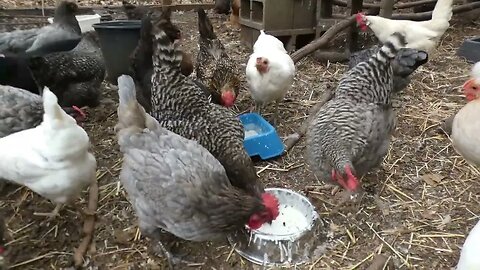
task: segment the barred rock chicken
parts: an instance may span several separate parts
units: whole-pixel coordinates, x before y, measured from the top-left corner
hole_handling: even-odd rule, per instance
[[[472,67],[471,77],[463,86],[464,93],[468,102],[455,116],[453,120],[451,137],[453,146],[458,153],[462,155],[467,162],[475,166],[480,167],[480,120],[479,116],[480,110],[480,62],[478,62]]]
[[[244,133],[242,125],[232,112],[225,108],[209,102],[202,89],[188,77],[183,76],[180,72],[181,53],[174,45],[164,30],[171,27],[169,21],[161,21],[153,27],[154,42],[154,54],[153,58],[154,74],[152,78],[152,110],[151,115],[159,121],[160,125],[175,133],[188,139],[195,140],[209,151],[224,167],[233,186],[243,189],[252,194],[260,194],[264,192],[262,183],[258,180],[255,169],[251,160],[243,147]]]
[[[25,90],[8,86],[0,85],[0,138],[20,131],[36,127],[42,123],[44,113],[42,97],[39,95],[29,92]],[[74,106],[75,107],[65,107],[62,109],[75,119],[79,123],[85,122],[85,115],[79,108]]]
[[[426,21],[394,20],[378,16],[366,16],[360,13],[357,14],[357,22],[361,30],[365,31],[369,28],[372,30],[380,42],[384,43],[394,32],[399,32],[405,35],[408,48],[411,48],[425,51],[429,53],[433,52],[443,35],[449,26],[449,22],[452,16],[452,6],[453,0],[438,0],[436,5],[432,13],[432,19]]]
[[[401,48],[395,58],[391,63],[393,68],[393,78],[394,86],[393,90],[396,94],[401,91],[407,87],[411,80],[411,74],[420,66],[428,62],[428,55],[426,52],[408,48]],[[367,61],[373,54],[377,53],[381,46],[375,45],[373,47],[356,52],[351,55],[349,61],[349,69],[355,67],[358,63]]]
[[[153,71],[153,65],[152,61],[153,49],[152,41],[153,37],[151,33],[153,23],[164,22],[169,27],[165,30],[172,42],[173,42],[181,38],[181,33],[178,27],[177,27],[171,23],[171,11],[168,9],[160,14],[149,12],[142,18],[141,32],[141,36],[137,46],[131,56],[131,69],[137,88],[137,98],[141,105],[145,108],[148,113],[151,109],[151,79]],[[190,55],[182,52],[182,56],[181,71],[183,75],[187,76],[191,74],[193,70],[192,60]]]
[[[405,45],[405,37],[396,32],[381,48],[376,54],[372,55],[368,61],[360,63],[346,73],[340,81],[335,92],[335,97],[329,101],[318,111],[313,119],[307,132],[307,159],[313,172],[322,180],[330,180],[340,185],[350,192],[357,192],[360,188],[359,179],[370,170],[380,164],[388,149],[391,135],[395,125],[395,117],[391,102],[391,96],[393,89],[393,72],[391,63],[396,56],[399,49]]]
[[[198,13],[199,45],[199,51],[197,55],[197,60],[196,75],[197,79],[205,85],[209,91],[213,102],[228,107],[233,106],[239,92],[240,84],[239,75],[234,62],[225,51],[225,48],[214,32],[212,25],[204,10],[200,8],[197,12]]]
[[[128,1],[123,0],[122,2],[122,6],[126,15],[128,20],[142,20],[143,17],[149,12],[149,8],[142,5],[137,6],[128,2]]]
[[[28,65],[28,60],[26,56],[15,54],[9,53],[0,54],[0,85],[5,85],[23,89],[27,90],[30,92],[38,94],[40,93],[40,89],[35,81]]]
[[[253,47],[253,54],[251,54],[247,64],[246,71],[247,81],[250,87],[250,92],[255,102],[257,110],[262,105],[275,101],[274,122],[275,124],[278,118],[278,103],[282,101],[288,90],[292,87],[295,71],[294,63],[283,46],[283,43],[274,36],[266,34],[262,29],[258,38]]]
[[[26,186],[35,192],[58,204],[52,213],[35,213],[36,215],[51,216],[58,215],[61,205],[69,202],[77,197],[83,188],[95,181],[96,161],[93,155],[88,152],[89,146],[89,138],[86,132],[78,125],[74,119],[65,113],[57,103],[57,97],[47,88],[43,89],[43,101],[44,111],[43,122],[37,127],[17,132],[0,139],[0,173],[1,177],[12,182]]]
[[[75,15],[78,8],[74,2],[62,1],[55,10],[54,21],[52,24],[39,28],[0,33],[0,53],[8,52],[15,53],[24,53],[31,56],[37,56],[60,51],[67,51],[72,49],[81,41],[81,30]]]
[[[95,31],[85,32],[81,41],[73,50],[66,52],[60,52],[49,54],[45,56],[31,57],[29,60],[29,66],[36,81],[41,87],[47,86],[58,98],[61,106],[75,106],[82,107],[86,106],[93,107],[99,105],[100,97],[100,88],[105,76],[105,63],[99,46],[98,37]]]
[[[172,269],[171,255],[163,246],[159,237],[161,228],[180,238],[191,241],[205,241],[218,239],[229,233],[242,228],[247,224],[252,229],[258,229],[263,223],[270,222],[279,215],[278,200],[271,194],[252,195],[241,189],[232,186],[221,164],[210,152],[195,141],[186,139],[164,128],[136,102],[134,81],[129,76],[123,75],[118,78],[119,93],[118,122],[116,128],[119,145],[124,157],[120,179],[137,214],[142,233],[155,240],[165,253]],[[168,39],[164,32],[156,35],[162,40]]]
[[[480,257],[478,256],[478,252],[480,249],[480,221],[478,221],[469,234],[466,239],[462,248],[458,264],[457,265],[456,270],[469,270],[480,269]]]

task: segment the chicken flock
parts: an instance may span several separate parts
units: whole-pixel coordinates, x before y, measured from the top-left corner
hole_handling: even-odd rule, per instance
[[[232,109],[242,89],[241,71],[245,73],[247,87],[257,110],[271,103],[275,106],[271,123],[279,124],[278,106],[292,87],[296,71],[295,64],[279,39],[261,30],[243,71],[239,70],[214,30],[212,23],[203,9],[198,9],[198,51],[195,67],[191,55],[180,47],[181,31],[171,20],[171,10],[156,11],[122,1],[128,18],[141,20],[140,40],[131,55],[130,74],[118,76],[118,120],[115,131],[123,158],[120,181],[137,216],[140,229],[165,256],[171,269],[180,260],[162,243],[161,230],[188,241],[207,241],[220,239],[246,226],[254,230],[276,219],[279,214],[279,199],[266,191],[244,146],[244,128]],[[96,180],[96,160],[90,149],[90,139],[81,124],[88,119],[82,108],[98,106],[102,101],[101,91],[106,69],[96,32],[82,33],[76,18],[77,4],[63,0],[57,7],[53,24],[41,28],[0,33],[0,151],[5,152],[0,158],[0,185],[5,181],[25,186],[58,205],[51,213],[33,213],[52,217],[59,215],[60,207],[77,199],[82,191]],[[391,20],[357,13],[357,23],[361,30],[371,29],[381,44],[353,53],[349,59],[348,70],[339,82],[332,97],[312,116],[306,136],[306,161],[317,179],[336,184],[352,194],[362,191],[361,177],[379,166],[387,153],[396,121],[392,100],[407,87],[415,70],[426,63],[448,27],[452,12],[452,0],[438,0],[431,20],[420,22]],[[473,67],[470,79],[463,86],[468,103],[454,116],[451,137],[455,148],[472,166],[480,166],[480,117],[480,62]],[[475,255],[480,239],[478,224],[465,243],[457,269],[480,269],[480,263]],[[224,1],[216,7],[217,12],[238,12],[239,1]],[[0,215],[0,270],[3,265],[4,220]]]

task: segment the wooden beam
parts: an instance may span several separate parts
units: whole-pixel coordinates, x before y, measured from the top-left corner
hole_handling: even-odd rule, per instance
[[[416,13],[394,14],[392,15],[391,19],[400,20],[409,20],[420,21],[427,20],[431,19],[432,14],[432,10],[428,12]],[[456,6],[452,9],[454,15],[455,14],[466,12],[480,8],[480,2],[474,2],[470,3]]]
[[[393,9],[394,1],[392,0],[382,0],[381,3],[380,16],[383,17],[387,18],[391,18],[391,17],[393,13]]]

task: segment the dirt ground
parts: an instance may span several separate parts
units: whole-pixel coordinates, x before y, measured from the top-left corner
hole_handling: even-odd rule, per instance
[[[463,106],[465,102],[460,90],[472,66],[454,54],[465,38],[480,36],[480,24],[454,18],[437,51],[431,55],[428,63],[418,69],[408,89],[394,100],[399,120],[390,149],[381,167],[362,179],[366,192],[360,202],[335,208],[341,195],[332,193],[332,188],[315,179],[304,162],[303,153],[307,146],[303,139],[291,150],[283,156],[273,160],[256,162],[258,174],[267,187],[284,187],[303,192],[308,190],[307,195],[315,205],[329,234],[326,251],[309,264],[296,269],[367,269],[376,254],[384,254],[394,266],[389,269],[449,269],[456,264],[465,236],[478,220],[480,187],[477,183],[479,172],[468,165],[454,150],[448,137],[435,131],[434,126]],[[87,269],[164,269],[164,260],[152,253],[148,239],[139,236],[135,215],[118,180],[121,159],[113,130],[116,120],[116,106],[117,96],[115,86],[105,84],[104,97],[111,101],[88,111],[89,119],[85,125],[98,163],[97,173],[100,190],[98,213],[94,240],[88,252],[84,265]],[[54,205],[25,188],[11,186],[0,193],[0,211],[6,218],[9,236],[7,256],[12,269],[63,269],[71,267],[73,252],[80,242],[83,217],[71,206],[63,208],[61,217],[55,219],[33,216],[33,212],[51,211]],[[282,122],[278,125],[278,132],[283,138],[297,130],[327,85],[335,85],[347,67],[343,64],[321,64],[309,57],[298,62],[294,86],[287,96],[280,110]],[[187,260],[199,263],[179,269],[259,269],[233,252],[227,241],[218,243],[179,243],[179,250],[188,249]],[[210,13],[217,33],[243,73],[250,52],[240,41],[240,32],[226,23],[227,17]],[[195,54],[197,50],[196,14],[192,12],[175,13],[174,20],[183,31],[184,49]],[[244,85],[235,110],[239,113],[246,111],[253,104]],[[86,194],[75,206],[86,207]],[[269,119],[272,108],[268,107],[265,117]]]

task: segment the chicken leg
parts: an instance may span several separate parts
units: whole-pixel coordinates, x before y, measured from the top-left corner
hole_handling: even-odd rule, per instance
[[[160,229],[157,229],[153,231],[155,232],[145,234],[150,237],[151,237],[151,240],[155,243],[152,247],[155,253],[159,254],[163,254],[163,255],[167,260],[168,266],[170,270],[173,270],[175,265],[180,264],[178,263],[189,264],[195,264],[197,263],[193,262],[182,259],[184,256],[180,255],[176,255],[172,254],[172,252],[166,248],[162,241],[162,233]]]
[[[33,214],[37,216],[43,216],[52,218],[58,216],[59,216],[59,214],[60,210],[63,205],[64,204],[58,203],[57,202],[56,206],[52,212],[48,213],[34,212]]]

